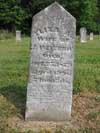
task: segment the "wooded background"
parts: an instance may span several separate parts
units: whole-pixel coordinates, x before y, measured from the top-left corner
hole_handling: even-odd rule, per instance
[[[32,16],[34,15],[49,5],[55,1],[55,0],[0,0],[0,29],[5,29],[12,32],[15,32],[15,30],[20,30],[25,34],[30,34],[31,28]],[[83,26],[84,26],[89,30],[87,31],[92,31],[96,33],[98,33],[100,30],[100,20],[99,11],[97,7],[97,0],[56,0],[57,1],[68,11],[76,18],[77,22],[77,30],[79,33],[79,28]]]

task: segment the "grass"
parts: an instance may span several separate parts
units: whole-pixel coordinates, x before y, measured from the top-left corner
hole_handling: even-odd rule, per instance
[[[99,116],[100,118],[100,112],[90,112],[87,116],[89,120],[96,120]]]
[[[29,38],[23,38],[21,44],[17,44],[14,37],[14,39],[2,41],[0,41],[0,93],[5,96],[5,97],[11,101],[20,109],[22,105],[18,103],[23,103],[23,107],[24,109],[25,108],[25,104],[26,90],[28,73],[28,69],[29,53],[29,46],[30,42]],[[23,109],[22,109],[21,112],[22,112]]]
[[[1,125],[0,131],[5,132],[11,132],[10,128],[8,127],[7,126],[7,118],[14,116],[17,116],[21,114],[21,117],[24,116],[25,108],[26,95],[26,91],[28,71],[27,72],[28,68],[29,53],[29,49],[30,39],[28,38],[23,38],[22,42],[19,44],[16,43],[15,38],[7,40],[0,40],[0,121],[0,127]]]
[[[0,90],[4,89],[5,87],[5,90],[13,88],[13,89],[18,90],[16,88],[22,89],[26,87],[27,83],[28,72],[29,56],[30,39],[26,37],[27,38],[23,38],[21,43],[19,44],[16,43],[15,38],[8,40],[0,40]],[[85,91],[83,90],[95,91],[100,92],[100,37],[98,36],[96,36],[94,41],[89,41],[85,44],[80,44],[79,41],[76,42],[77,44],[75,48],[75,61],[74,82],[74,92]]]
[[[78,40],[77,43],[77,44],[75,48],[75,65],[74,82],[74,92],[84,91],[84,90],[100,92],[100,36],[96,37],[95,37],[94,41],[89,41],[85,44],[80,44]]]
[[[26,94],[27,82],[28,72],[29,56],[30,38],[26,37],[23,37],[21,43],[17,44],[15,40],[15,38],[6,40],[0,40],[0,133],[20,133],[22,132],[17,129],[16,130],[9,126],[8,118],[15,116],[22,118],[20,119],[24,119],[25,106],[26,100]],[[74,93],[83,92],[83,91],[100,92],[100,36],[96,36],[94,40],[95,41],[89,41],[85,44],[81,44],[78,40],[76,42],[75,51],[75,55],[74,76]],[[97,117],[99,113],[98,112],[94,113],[89,113],[87,119],[93,120]],[[100,98],[99,96],[95,98],[95,102],[100,102]],[[30,132],[36,133],[32,131],[24,132],[26,133],[32,133]],[[49,131],[41,131],[41,133],[46,133]],[[60,133],[62,131],[56,131]]]

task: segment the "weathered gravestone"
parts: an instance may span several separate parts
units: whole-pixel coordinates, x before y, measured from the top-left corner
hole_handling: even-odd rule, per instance
[[[90,34],[90,40],[93,40],[94,39],[94,35],[92,31]]]
[[[80,39],[81,43],[86,43],[87,41],[87,31],[85,27],[82,27],[80,30]]]
[[[29,78],[27,92],[27,102],[26,107],[27,105],[26,114],[26,120],[44,120],[48,121],[52,120],[56,121],[69,119],[71,115],[72,98],[73,82],[73,68],[74,50],[76,22],[73,16],[72,16],[61,6],[56,2],[50,6],[45,9],[33,17],[32,25],[31,42],[30,66],[29,73]]]
[[[21,42],[21,31],[16,31],[16,42]]]

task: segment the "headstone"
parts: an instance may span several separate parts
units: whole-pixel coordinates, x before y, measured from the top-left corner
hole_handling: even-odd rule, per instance
[[[80,30],[80,39],[81,43],[86,43],[87,41],[87,31],[85,27],[82,27]]]
[[[73,66],[74,52],[75,36],[76,26],[76,22],[75,18],[68,13],[63,7],[56,2],[51,5],[33,17],[32,25],[31,42],[30,63],[29,74],[29,78],[27,92],[26,114],[25,118],[27,119],[25,120],[38,120],[49,121],[53,120],[55,121],[66,120],[70,119],[71,115],[72,100],[73,80]]]
[[[90,40],[93,40],[94,39],[94,35],[92,31],[90,34]]]
[[[21,42],[21,31],[16,31],[16,42]]]

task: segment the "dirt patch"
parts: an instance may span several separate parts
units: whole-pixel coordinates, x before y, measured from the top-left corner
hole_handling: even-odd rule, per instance
[[[72,117],[70,121],[66,122],[45,122],[29,121],[30,122],[25,121],[20,118],[16,117],[16,118],[14,117],[9,119],[9,123],[11,126],[21,128],[23,130],[40,130],[42,129],[51,130],[49,131],[54,130],[58,128],[61,129],[69,128],[67,129],[82,129],[87,128],[89,129],[100,130],[100,95],[97,93],[91,93],[87,92],[83,93],[84,92],[73,95],[73,99],[72,112]]]
[[[97,102],[96,98],[100,96],[99,94],[95,93],[91,93],[87,92],[89,93],[82,93],[75,95],[74,94],[73,101],[72,115],[72,119],[71,121],[72,125],[76,126],[75,127],[77,126],[79,128],[95,128],[93,129],[99,128],[100,124],[99,126],[100,122],[100,101]],[[90,117],[90,114],[95,114],[95,116],[93,116],[91,115]]]

